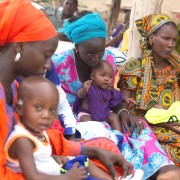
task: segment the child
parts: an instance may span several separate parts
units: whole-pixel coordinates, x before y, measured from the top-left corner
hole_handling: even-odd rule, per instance
[[[7,160],[7,165],[12,171],[17,172],[23,172],[26,179],[34,179],[35,177],[41,179],[46,179],[44,174],[48,174],[50,179],[68,179],[77,180],[91,178],[87,176],[87,172],[84,166],[86,166],[88,158],[85,156],[79,156],[70,160],[66,157],[60,156],[51,156],[52,150],[49,141],[48,137],[45,130],[49,128],[52,124],[57,115],[57,109],[59,97],[58,92],[55,85],[51,82],[43,77],[34,76],[24,79],[19,88],[19,94],[17,103],[16,110],[20,117],[20,122],[16,125],[15,125],[14,129],[9,136],[6,143],[5,149]],[[107,174],[102,171],[96,166],[90,163],[87,169],[94,177],[110,179]],[[65,167],[65,169],[71,169],[63,175],[59,175],[62,173],[67,171],[60,167]],[[71,164],[76,162],[76,158],[79,163]]]
[[[130,98],[125,97],[122,93],[113,88],[113,76],[114,72],[113,68],[108,61],[100,61],[98,65],[92,69],[92,72],[90,76],[91,80],[85,82],[83,87],[81,88],[77,91],[77,95],[78,97],[81,101],[77,100],[74,106],[74,112],[79,113],[78,115],[80,121],[91,121],[91,120],[103,122],[104,121],[108,123],[111,127],[112,129],[116,130],[121,131],[121,128],[118,114],[113,113],[113,108],[115,108],[121,105],[122,101],[130,102],[134,104],[136,103],[135,101]]]

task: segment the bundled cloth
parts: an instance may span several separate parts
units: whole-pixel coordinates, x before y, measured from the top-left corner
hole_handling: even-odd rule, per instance
[[[154,124],[166,122],[179,122],[180,120],[180,101],[177,101],[175,102],[167,109],[152,108],[148,110],[145,116],[145,117],[149,123]]]

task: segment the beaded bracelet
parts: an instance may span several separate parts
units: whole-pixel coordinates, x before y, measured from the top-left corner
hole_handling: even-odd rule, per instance
[[[118,113],[118,117],[122,111],[126,111],[129,115],[129,111],[126,109],[120,109]]]

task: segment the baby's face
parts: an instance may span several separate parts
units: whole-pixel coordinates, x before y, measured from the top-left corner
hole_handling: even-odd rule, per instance
[[[110,66],[105,66],[99,69],[96,69],[94,72],[94,77],[93,81],[96,86],[103,89],[107,89],[111,88],[113,84],[112,85],[113,81],[113,74],[114,76],[113,68]]]
[[[26,128],[37,133],[39,133],[51,127],[54,121],[57,117],[57,113],[58,101],[59,100],[57,91],[56,93],[53,89],[48,89],[48,87],[44,87],[38,88],[37,86],[36,90],[31,90],[31,91],[28,96],[23,101],[21,119],[22,123],[24,124]]]

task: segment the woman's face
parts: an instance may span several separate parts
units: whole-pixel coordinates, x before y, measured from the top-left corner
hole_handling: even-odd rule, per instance
[[[95,39],[88,40],[84,42],[80,43],[77,45],[78,53],[80,58],[87,66],[92,67],[96,66],[98,63],[102,58],[104,54],[105,48],[105,39],[103,38],[93,38]]]
[[[159,59],[167,59],[171,53],[175,48],[176,44],[176,40],[178,36],[178,33],[176,28],[175,25],[171,24],[165,24],[154,34],[149,37],[149,39],[152,44],[151,49],[152,49],[153,57],[155,57]]]
[[[21,56],[18,62],[15,62],[17,76],[18,75],[25,77],[32,75],[45,75],[45,72],[51,68],[51,57],[54,53],[57,47],[58,43],[58,38],[57,36],[45,41],[28,43],[23,43],[22,47],[21,48]]]

